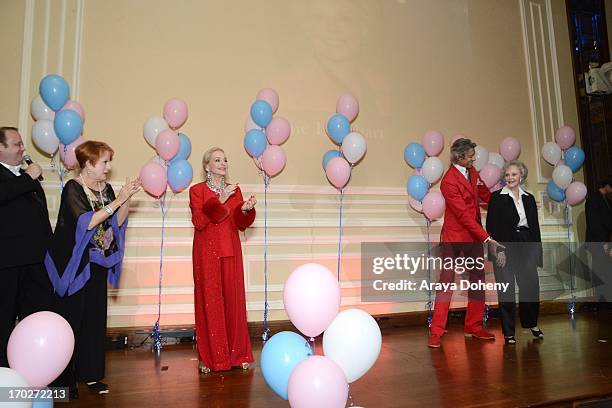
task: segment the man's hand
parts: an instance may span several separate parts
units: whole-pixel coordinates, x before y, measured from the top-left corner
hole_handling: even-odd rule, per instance
[[[25,171],[25,173],[29,175],[33,180],[37,180],[40,176],[42,173],[42,168],[36,163],[31,163]]]

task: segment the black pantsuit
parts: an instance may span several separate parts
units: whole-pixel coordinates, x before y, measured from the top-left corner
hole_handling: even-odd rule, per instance
[[[504,336],[515,336],[515,316],[516,312],[515,281],[519,288],[519,315],[522,327],[529,328],[537,326],[539,311],[539,281],[536,267],[542,266],[542,254],[541,239],[535,198],[530,194],[520,195],[529,227],[518,227],[519,215],[511,195],[507,194],[501,194],[499,190],[492,195],[488,210],[486,227],[491,237],[505,246],[506,263],[504,267],[497,266],[495,257],[489,254],[494,266],[495,275],[497,283],[509,283],[506,292],[498,291],[498,296],[502,319],[502,329]]]
[[[52,288],[42,262],[52,234],[44,192],[39,182],[23,172],[18,177],[0,163],[0,332],[0,366],[8,367],[7,344],[15,324],[17,318],[22,319],[35,312],[50,309],[50,303],[54,297]]]

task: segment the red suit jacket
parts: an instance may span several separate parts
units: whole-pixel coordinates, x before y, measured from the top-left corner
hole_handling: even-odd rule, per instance
[[[490,236],[482,226],[479,205],[479,199],[488,204],[491,196],[490,192],[474,167],[468,169],[471,184],[453,164],[442,178],[440,189],[445,199],[446,205],[446,210],[440,238],[440,242],[483,242]]]

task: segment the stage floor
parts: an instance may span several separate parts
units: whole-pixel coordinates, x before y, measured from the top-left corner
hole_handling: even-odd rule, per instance
[[[443,337],[442,349],[431,350],[426,347],[426,330],[421,327],[384,330],[381,355],[373,368],[362,378],[350,386],[353,405],[370,408],[389,407],[506,407],[543,405],[548,406],[567,406],[562,402],[612,394],[612,313],[577,313],[574,328],[568,315],[542,316],[540,326],[546,337],[543,341],[536,340],[527,332],[517,332],[518,344],[505,347],[498,319],[491,319],[490,327],[497,336],[495,343],[464,338],[461,319],[449,318],[449,333]],[[148,348],[108,352],[106,382],[111,386],[111,392],[105,396],[91,395],[84,385],[80,384],[80,398],[69,404],[76,407],[289,407],[288,402],[281,400],[266,385],[257,362],[246,372],[240,370],[202,375],[197,374],[197,354],[193,345],[165,346],[158,361]],[[253,344],[256,361],[262,348],[260,341]],[[317,355],[323,351],[317,342]]]

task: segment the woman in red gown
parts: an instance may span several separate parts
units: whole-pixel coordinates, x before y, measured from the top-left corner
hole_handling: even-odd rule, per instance
[[[190,206],[192,214],[192,222],[195,228],[193,246],[193,267],[196,329],[200,372],[229,370],[233,367],[240,367],[246,370],[253,359],[247,324],[242,253],[238,230],[244,230],[253,223],[256,213],[254,207],[257,201],[253,195],[245,201],[237,184],[226,184],[227,168],[227,159],[223,150],[215,147],[208,150],[203,156],[203,166],[206,173],[206,181],[194,185],[190,190]]]

